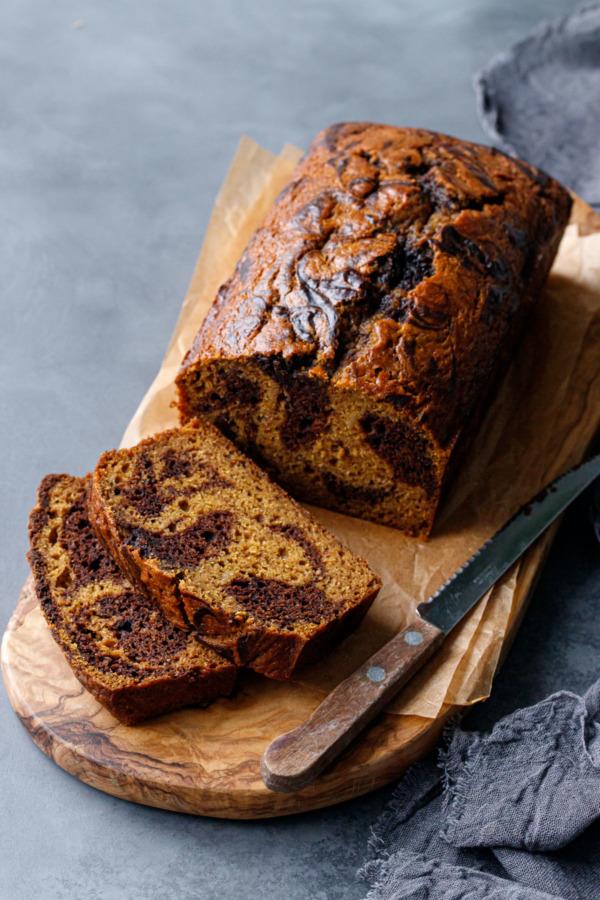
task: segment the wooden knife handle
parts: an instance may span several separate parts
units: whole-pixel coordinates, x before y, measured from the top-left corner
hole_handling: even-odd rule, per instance
[[[283,793],[296,791],[305,787],[322,772],[381,710],[432,654],[445,638],[444,632],[422,619],[416,618],[404,629],[333,690],[305,722],[295,729],[278,737],[267,747],[261,762],[261,776],[268,789]]]

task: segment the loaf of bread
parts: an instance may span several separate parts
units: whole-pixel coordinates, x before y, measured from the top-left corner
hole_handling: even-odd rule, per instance
[[[525,319],[546,278],[570,213],[571,197],[557,182],[526,164],[487,147],[424,131],[361,123],[336,125],[320,134],[246,248],[232,277],[221,289],[177,377],[181,421],[200,416],[211,421],[298,498],[425,536],[429,534],[453,453],[460,455],[469,424],[481,411],[507,361]]]
[[[29,528],[31,546],[29,557],[42,610],[53,635],[78,679],[116,718],[128,725],[187,706],[203,706],[220,696],[230,694],[234,687],[238,669],[230,662],[202,644],[196,636],[179,630],[144,596],[133,590],[98,540],[87,518],[86,501],[89,480],[62,475],[50,475],[43,479],[38,492],[38,504],[31,512]]]
[[[210,424],[198,422],[151,437],[131,449],[104,453],[94,473],[87,506],[96,531],[129,579],[150,596],[179,628],[194,629],[202,640],[240,665],[246,665],[272,678],[283,679],[357,624],[381,587],[364,559],[357,557],[303,510]]]

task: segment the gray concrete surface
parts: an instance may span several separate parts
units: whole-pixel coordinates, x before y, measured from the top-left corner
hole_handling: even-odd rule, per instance
[[[335,121],[361,119],[422,126],[485,142],[477,117],[470,78],[477,69],[543,19],[570,12],[576,5],[566,0],[421,0],[417,2],[330,0],[232,2],[91,0],[6,0],[0,7],[0,152],[1,288],[0,421],[2,425],[0,624],[3,631],[27,574],[26,520],[40,478],[51,470],[85,474],[103,450],[115,446],[161,360],[192,272],[216,192],[243,132],[275,152],[288,140],[304,148],[320,128]],[[31,743],[0,690],[0,896],[16,900],[70,898],[85,900],[227,898],[360,898],[367,891],[353,876],[363,857],[369,829],[389,793],[388,789],[329,810],[280,820],[243,823],[194,818],[128,804],[91,789],[60,770]],[[600,559],[581,501],[568,517],[521,632],[490,701],[474,714],[474,724],[489,725],[502,713],[560,687],[582,690],[598,674]]]

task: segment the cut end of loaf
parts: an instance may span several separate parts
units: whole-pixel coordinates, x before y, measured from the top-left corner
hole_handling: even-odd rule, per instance
[[[289,379],[273,371],[273,364],[223,359],[181,373],[179,390],[185,398],[181,406],[182,419],[199,414],[211,422],[298,499],[403,530],[415,536],[427,536],[433,524],[450,448],[440,448],[427,432],[391,403],[374,401],[358,390],[329,390],[322,380],[307,373],[294,373]]]

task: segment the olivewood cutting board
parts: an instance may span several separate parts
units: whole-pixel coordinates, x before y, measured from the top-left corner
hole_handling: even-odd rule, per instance
[[[183,710],[131,728],[120,724],[78,683],[51,636],[38,606],[31,578],[27,581],[2,641],[2,667],[6,688],[14,709],[33,740],[57,764],[86,783],[121,798],[176,811],[230,818],[259,818],[306,811],[350,799],[389,782],[434,746],[446,721],[458,708],[444,705],[435,719],[412,715],[382,714],[328,772],[305,790],[287,795],[271,793],[263,786],[259,773],[259,761],[270,740],[300,724],[320,702],[323,693],[293,682],[279,683],[245,672],[235,697],[217,702],[205,710]],[[501,652],[505,654],[517,629],[556,529],[552,529],[527,552],[520,565],[510,620]],[[579,201],[574,216],[583,232],[600,232],[600,219]],[[580,459],[585,454],[591,432],[588,426],[571,453]],[[586,408],[592,427],[600,421],[600,409]]]

